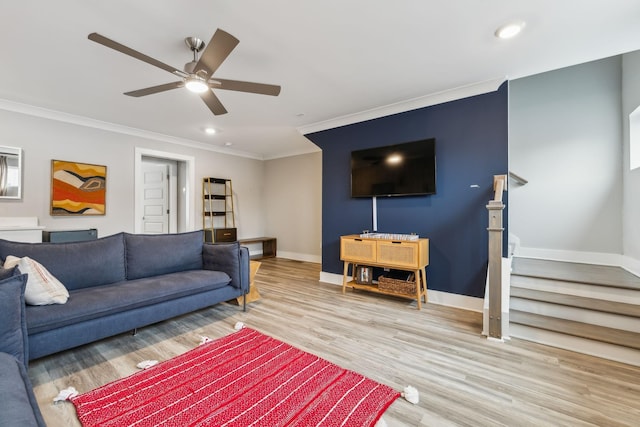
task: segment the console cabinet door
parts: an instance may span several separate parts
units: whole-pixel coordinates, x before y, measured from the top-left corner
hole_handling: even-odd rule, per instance
[[[342,260],[359,263],[367,263],[365,262],[375,263],[377,258],[377,252],[376,241],[372,240],[366,240],[355,238],[341,238],[341,249],[340,251]]]
[[[419,246],[416,242],[398,241],[377,241],[377,261],[378,263],[400,268],[405,267],[412,269],[417,269],[419,264]]]

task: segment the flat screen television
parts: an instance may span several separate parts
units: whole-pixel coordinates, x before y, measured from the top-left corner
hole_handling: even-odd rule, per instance
[[[421,140],[355,151],[351,152],[351,196],[355,197],[427,195],[436,193],[436,171],[435,138]]]

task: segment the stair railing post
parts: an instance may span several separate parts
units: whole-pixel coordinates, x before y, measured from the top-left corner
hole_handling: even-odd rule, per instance
[[[487,229],[489,233],[488,256],[489,254],[488,272],[489,288],[488,286],[489,298],[489,324],[488,337],[499,340],[503,340],[502,321],[502,255],[503,249],[502,245],[503,237],[503,211],[505,206],[502,201],[502,192],[506,190],[506,175],[494,176],[494,185],[495,195],[494,200],[489,201],[487,207],[489,215],[489,225]]]

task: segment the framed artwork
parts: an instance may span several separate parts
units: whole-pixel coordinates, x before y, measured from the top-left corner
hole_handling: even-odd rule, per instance
[[[355,280],[357,284],[372,284],[373,280],[373,268],[369,266],[358,265],[356,268],[356,275]]]
[[[74,216],[105,215],[106,209],[106,166],[57,160],[52,160],[51,169],[52,173],[51,186],[51,208],[50,215],[55,216]]]
[[[20,199],[22,192],[22,149],[15,147],[0,146],[0,199]]]

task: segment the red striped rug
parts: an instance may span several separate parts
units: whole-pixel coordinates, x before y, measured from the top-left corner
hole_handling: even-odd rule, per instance
[[[237,427],[260,426],[268,427],[285,426],[351,426],[356,427],[373,426],[388,407],[400,394],[391,388],[251,329],[245,328],[230,335],[207,343],[165,362],[71,399],[83,426],[233,426]]]

